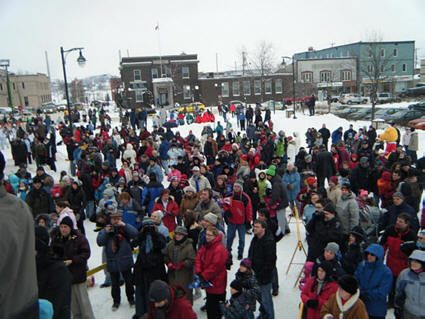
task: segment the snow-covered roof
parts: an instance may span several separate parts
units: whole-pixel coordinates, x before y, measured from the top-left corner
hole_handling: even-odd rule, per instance
[[[152,81],[152,83],[173,83],[173,79],[169,77],[164,77],[162,78],[154,78]]]

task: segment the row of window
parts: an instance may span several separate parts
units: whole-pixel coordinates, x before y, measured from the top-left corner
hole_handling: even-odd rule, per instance
[[[182,73],[182,79],[189,79],[190,77],[189,67],[187,66],[183,66],[181,67]],[[134,81],[140,81],[142,80],[141,71],[140,69],[137,69],[133,71],[133,75]],[[152,67],[151,72],[152,79],[160,77],[159,70],[158,68],[153,68]],[[162,69],[163,74],[168,75],[166,76],[171,76],[171,71],[168,65],[163,65],[163,71]]]
[[[332,80],[332,72],[328,70],[325,70],[320,72],[320,82],[331,82]],[[306,71],[301,73],[301,78],[304,83],[312,83],[313,81],[313,72],[309,71]],[[340,77],[341,81],[351,81],[352,79],[352,71],[350,70],[342,70],[341,73]]]
[[[392,55],[393,57],[397,57],[398,55],[398,51],[395,47],[392,51]],[[381,48],[380,51],[380,55],[381,57],[385,57],[386,53],[384,52],[386,52],[384,48]],[[369,57],[372,57],[372,51],[369,51]]]
[[[392,72],[396,72],[396,66],[393,64],[387,68],[383,65],[385,64],[381,64],[380,67],[380,72],[384,72],[390,70]],[[406,72],[407,70],[407,66],[406,64],[402,64],[402,72]],[[373,67],[372,65],[368,65],[367,68],[368,72],[372,72],[373,71]]]

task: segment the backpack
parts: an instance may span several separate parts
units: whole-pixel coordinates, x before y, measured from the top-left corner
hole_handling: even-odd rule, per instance
[[[51,190],[51,195],[53,199],[57,199],[62,197],[63,196],[63,192],[62,188],[60,184],[54,184]]]

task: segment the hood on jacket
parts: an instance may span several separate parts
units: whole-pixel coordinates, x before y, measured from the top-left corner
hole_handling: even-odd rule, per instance
[[[423,263],[425,263],[425,251],[417,249],[413,251],[413,252],[409,257],[409,259],[412,259],[417,260]]]
[[[384,259],[384,250],[382,246],[378,244],[370,244],[365,251],[365,254],[370,253],[377,257],[377,263],[378,263],[382,264]]]
[[[126,147],[127,150],[133,150],[133,145],[130,143],[128,143]]]

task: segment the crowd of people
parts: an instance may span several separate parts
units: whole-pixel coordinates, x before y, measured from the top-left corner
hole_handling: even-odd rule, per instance
[[[191,132],[186,136],[155,123],[149,131],[146,119],[133,114],[128,123],[114,128],[105,116],[96,127],[96,114],[91,113],[87,123],[71,126],[61,122],[56,125],[47,117],[38,116],[28,123],[7,126],[3,131],[10,142],[10,151],[17,170],[1,175],[0,204],[6,215],[0,229],[8,240],[2,243],[6,256],[0,264],[11,273],[0,288],[0,307],[7,318],[38,318],[32,313],[46,313],[46,318],[95,318],[87,290],[87,263],[94,245],[102,246],[105,280],[99,287],[110,287],[112,311],[117,311],[122,303],[120,287],[124,284],[126,299],[135,312],[133,318],[196,318],[193,302],[205,293],[206,301],[201,310],[206,312],[208,318],[254,318],[254,313],[269,319],[275,318],[273,298],[279,294],[279,270],[283,261],[277,262],[277,246],[291,232],[287,217],[296,215],[305,226],[308,252],[300,287],[305,318],[385,318],[388,309],[393,307],[396,318],[424,318],[425,300],[421,295],[425,282],[425,211],[418,219],[425,180],[425,157],[417,158],[418,136],[414,129],[407,129],[402,137],[396,125],[391,125],[379,136],[373,127],[355,129],[353,125],[344,132],[342,126],[331,133],[324,123],[320,129],[307,128],[304,148],[299,132],[274,131],[270,110],[265,111],[264,118],[260,108],[221,105],[219,111],[225,127],[217,120],[215,127],[205,126],[200,137]],[[55,172],[57,145],[65,144],[69,172],[62,171],[57,179],[46,173],[46,164]],[[95,223],[96,243],[88,243],[85,226]],[[29,287],[20,295],[12,285],[19,277]],[[37,166],[34,177],[26,168],[34,160]],[[227,278],[231,267],[237,267],[235,278]],[[232,127],[227,112],[237,120],[237,128]],[[0,155],[0,171],[4,173],[5,159]],[[237,234],[237,252],[231,250]],[[229,281],[230,298],[225,299]],[[10,152],[4,144],[3,152]]]

